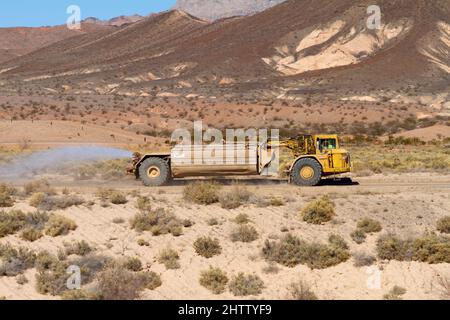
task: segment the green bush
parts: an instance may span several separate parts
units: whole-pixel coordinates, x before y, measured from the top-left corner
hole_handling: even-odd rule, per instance
[[[264,282],[256,275],[246,275],[243,273],[239,273],[237,276],[233,277],[229,284],[229,288],[232,293],[236,296],[242,296],[257,295],[261,294],[264,287]]]
[[[322,269],[330,267],[346,261],[350,258],[348,247],[344,240],[340,236],[331,235],[327,245],[318,243],[309,243],[289,234],[278,242],[274,242],[266,241],[263,251],[263,255],[267,261],[274,261],[288,267],[294,267],[299,264],[306,264],[312,269]]]
[[[183,192],[183,196],[185,200],[197,204],[204,205],[208,205],[219,202],[219,192],[220,188],[217,184],[210,182],[195,182],[185,186]]]
[[[225,272],[218,268],[209,267],[211,268],[206,271],[202,271],[200,275],[200,279],[199,281],[201,285],[209,290],[214,294],[220,294],[224,292],[226,288],[228,282],[228,278]]]
[[[198,254],[206,258],[210,258],[216,255],[220,255],[222,251],[222,247],[221,247],[218,239],[214,239],[209,237],[202,237],[197,239],[194,243],[194,248],[197,253]]]
[[[335,215],[335,211],[333,202],[326,196],[324,196],[321,198],[313,201],[306,207],[302,211],[302,216],[304,221],[308,223],[315,224],[319,225],[332,220]]]

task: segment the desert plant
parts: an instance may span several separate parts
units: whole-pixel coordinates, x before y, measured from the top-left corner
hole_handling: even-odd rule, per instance
[[[151,210],[151,203],[149,198],[147,197],[138,196],[136,203],[136,208],[142,212],[146,212]]]
[[[394,286],[389,292],[390,293],[385,294],[383,297],[384,300],[402,300],[402,296],[405,294],[406,294],[406,289],[403,288],[398,286]]]
[[[233,230],[231,234],[231,240],[234,242],[252,242],[256,240],[259,236],[257,231],[253,226],[247,225],[240,225]]]
[[[181,235],[182,231],[182,226],[180,220],[172,213],[166,210],[162,209],[157,210],[145,213],[138,213],[132,218],[130,222],[131,228],[139,232],[150,231],[155,236],[170,233],[175,236]]]
[[[382,228],[381,224],[377,221],[369,218],[365,218],[365,219],[360,220],[357,225],[357,229],[367,234],[380,232],[382,229]]]
[[[66,195],[60,196],[48,195],[44,193],[40,192],[38,193],[34,193],[30,199],[29,204],[32,206],[44,211],[50,211],[59,209],[63,210],[73,206],[78,206],[84,203],[84,199],[74,195]]]
[[[450,216],[446,216],[448,217],[441,218],[437,223],[437,230],[441,232],[441,233],[445,233],[450,234]]]
[[[376,260],[377,259],[373,256],[364,252],[355,252],[354,254],[353,252],[354,266],[357,267],[369,266],[372,265]]]
[[[229,284],[229,288],[232,293],[236,296],[242,296],[257,295],[261,294],[264,287],[264,282],[256,275],[246,275],[243,273],[239,273],[238,275],[233,277]]]
[[[65,254],[70,256],[71,255],[85,256],[90,253],[94,251],[94,248],[89,245],[85,240],[81,240],[73,243],[65,243]]]
[[[313,201],[305,207],[302,211],[302,216],[304,221],[308,223],[315,224],[322,224],[326,222],[331,221],[335,214],[335,207],[333,203],[326,195],[321,198]]]
[[[21,229],[25,226],[26,222],[26,215],[21,211],[12,211],[8,212],[0,211],[0,238],[4,237],[8,235],[13,234]]]
[[[31,242],[37,241],[39,239],[43,237],[43,233],[42,230],[32,227],[28,227],[22,231],[20,237],[24,240]]]
[[[104,203],[110,202],[111,203],[116,205],[125,204],[128,202],[126,196],[126,195],[119,191],[112,189],[108,189],[102,188],[97,191],[96,196]]]
[[[143,284],[135,274],[124,267],[117,264],[114,264],[99,274],[97,288],[99,297],[103,300],[132,300],[137,299],[140,295],[140,293],[144,288]]]
[[[228,278],[225,272],[218,268],[209,267],[211,269],[201,272],[199,281],[201,285],[209,290],[214,294],[220,294],[224,292],[226,288],[228,282]]]
[[[63,235],[67,235],[69,232],[77,229],[77,227],[76,223],[72,220],[68,218],[58,215],[51,215],[45,229],[45,234],[51,236],[51,237],[55,237]]]
[[[185,200],[197,204],[204,205],[208,205],[219,202],[219,193],[220,187],[216,183],[210,182],[195,182],[185,186],[183,192],[183,196]]]
[[[168,248],[163,250],[159,253],[158,260],[159,263],[164,264],[167,269],[176,269],[180,268],[180,264],[179,261],[180,257],[178,253],[174,250],[170,248]]]
[[[51,187],[49,182],[46,180],[37,180],[28,183],[24,185],[24,191],[26,195],[30,195],[34,193],[43,193],[47,195],[52,195],[56,194],[55,190]]]
[[[230,192],[228,192],[224,193],[219,196],[219,201],[221,205],[222,208],[227,209],[235,209],[241,206],[249,201],[252,194],[244,187],[236,185],[237,186],[234,186]]]
[[[305,301],[310,300],[318,300],[317,296],[316,295],[311,289],[310,285],[303,281],[300,281],[295,283],[291,283],[288,287],[288,296],[287,294],[288,299],[293,300]]]
[[[15,201],[14,200],[10,195],[6,193],[0,192],[0,208],[4,208],[11,207],[13,206]]]
[[[154,290],[162,285],[162,281],[160,275],[152,271],[148,271],[150,272],[142,272],[137,274],[138,279],[140,280],[143,285],[145,289],[152,290]]]
[[[124,268],[125,268],[130,271],[136,272],[141,271],[143,267],[140,259],[136,257],[125,257],[121,262]]]
[[[288,234],[278,242],[274,242],[266,241],[263,251],[263,256],[269,261],[274,261],[288,267],[293,267],[299,264],[306,264],[312,269],[322,269],[330,267],[346,261],[350,258],[348,247],[344,240],[340,236],[331,235],[327,245],[313,242],[314,243],[309,243],[298,238],[290,234]]]
[[[15,248],[8,244],[4,245],[0,243],[0,276],[7,276],[9,277],[16,276],[33,267],[35,263],[36,259],[36,254],[32,251],[28,249],[23,247]]]
[[[355,243],[360,244],[364,243],[367,237],[365,232],[359,229],[357,229],[351,233],[350,236],[353,240]]]
[[[94,292],[84,291],[86,290],[70,290],[63,292],[62,296],[61,297],[62,300],[83,301],[97,300],[99,299],[98,295]]]
[[[238,214],[234,220],[235,223],[240,224],[246,224],[250,222],[250,219],[248,215],[246,214],[239,214],[239,216]]]
[[[222,251],[222,247],[221,247],[218,239],[214,239],[209,237],[202,237],[197,239],[194,243],[194,248],[197,253],[198,254],[206,258],[210,258],[216,255],[220,255]]]
[[[450,300],[450,278],[442,275],[438,275],[438,277],[437,282],[440,289],[442,298],[446,300]]]

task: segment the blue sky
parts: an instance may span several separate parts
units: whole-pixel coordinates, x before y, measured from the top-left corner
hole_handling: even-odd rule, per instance
[[[136,14],[147,15],[150,13],[163,11],[169,9],[175,4],[176,0],[76,0],[5,0],[0,2],[0,27],[27,26],[42,26],[64,24],[69,16],[66,12],[69,5],[76,5],[80,7],[81,11],[81,18],[94,17],[102,19],[109,19],[121,15],[129,15]]]

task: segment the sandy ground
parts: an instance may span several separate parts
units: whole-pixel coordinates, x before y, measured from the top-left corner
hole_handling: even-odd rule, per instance
[[[127,205],[113,205],[107,208],[100,207],[98,199],[93,207],[74,207],[58,212],[76,221],[78,229],[66,236],[55,238],[45,237],[31,244],[21,240],[15,235],[0,239],[1,243],[8,243],[55,252],[66,242],[85,240],[96,247],[98,252],[114,256],[138,256],[149,269],[161,274],[163,285],[154,291],[144,291],[142,299],[235,299],[230,292],[215,296],[199,284],[199,273],[213,265],[222,268],[229,276],[241,272],[258,274],[264,281],[266,289],[255,299],[286,299],[288,284],[301,280],[307,281],[320,299],[381,299],[395,284],[408,290],[403,299],[441,299],[441,293],[437,280],[438,275],[450,277],[450,266],[446,264],[432,265],[414,262],[377,261],[374,267],[354,267],[352,259],[334,267],[322,270],[312,270],[302,265],[292,268],[280,266],[277,274],[263,273],[267,263],[261,255],[261,250],[267,238],[276,239],[283,235],[282,229],[288,228],[291,233],[309,241],[316,240],[325,242],[330,233],[340,234],[349,244],[352,252],[363,252],[375,254],[375,242],[378,235],[369,236],[367,242],[359,246],[351,240],[350,235],[359,219],[370,216],[383,224],[383,233],[392,232],[401,235],[419,235],[428,230],[435,230],[436,220],[450,213],[450,175],[426,174],[413,175],[409,174],[357,178],[359,185],[335,185],[331,183],[315,188],[299,188],[275,181],[244,180],[240,182],[256,195],[283,197],[287,203],[283,206],[259,208],[253,205],[244,206],[234,210],[224,210],[219,205],[203,206],[187,204],[182,198],[184,181],[178,182],[173,186],[158,188],[143,188],[139,182],[132,180],[108,184],[124,191],[135,191],[153,198],[153,206],[171,209],[179,218],[188,218],[196,223],[193,227],[184,229],[184,234],[178,238],[168,235],[155,237],[148,233],[140,234],[130,229],[128,222],[114,225],[113,218],[123,218],[126,222],[137,213],[135,198],[129,195]],[[333,222],[320,226],[309,225],[299,219],[299,212],[314,196],[327,194],[335,201],[337,216]],[[15,278],[0,277],[0,295],[10,299],[52,299],[52,297],[39,295],[34,288],[34,269],[25,273],[30,283],[18,285]],[[241,213],[248,214],[260,236],[258,240],[249,244],[232,242],[229,235],[235,224],[232,219]],[[218,238],[223,248],[221,255],[208,259],[198,256],[191,245],[198,237],[207,235]],[[177,250],[181,257],[181,269],[168,271],[155,260],[159,252],[169,246]],[[94,199],[93,193],[101,183],[69,184],[69,188],[87,200]],[[19,201],[14,208],[30,212],[35,210],[24,201]],[[206,221],[213,216],[221,223],[217,226],[209,226]],[[145,239],[150,243],[150,247],[139,247],[137,239]],[[380,280],[380,286],[370,286],[374,279],[374,271]],[[231,187],[225,186],[224,191]]]

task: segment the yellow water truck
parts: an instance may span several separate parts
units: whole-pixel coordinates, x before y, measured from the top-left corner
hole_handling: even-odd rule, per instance
[[[332,134],[330,135],[301,135],[297,137],[278,141],[271,141],[270,139],[265,142],[253,145],[249,143],[234,143],[221,145],[221,149],[214,148],[210,145],[195,145],[189,146],[189,152],[178,152],[174,150],[170,153],[150,153],[143,155],[136,153],[133,159],[133,168],[128,171],[133,174],[147,186],[162,186],[177,178],[213,176],[274,176],[274,174],[286,176],[290,183],[300,186],[317,186],[323,177],[335,176],[351,172],[352,168],[350,152],[341,148],[338,135]],[[283,148],[290,151],[287,159],[280,160],[280,152]],[[224,155],[233,154],[233,161],[228,161]],[[205,154],[210,154],[212,149],[216,154],[212,157],[205,157]]]

